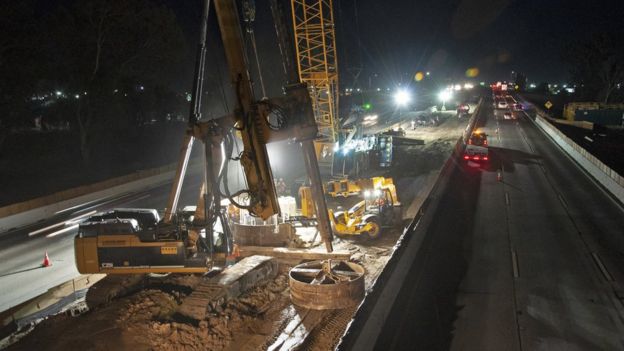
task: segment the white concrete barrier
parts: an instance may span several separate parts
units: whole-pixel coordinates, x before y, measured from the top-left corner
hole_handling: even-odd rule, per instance
[[[6,206],[0,208],[0,236],[12,230],[32,224],[50,217],[66,209],[97,200],[150,189],[172,181],[176,165],[169,165],[163,167],[142,171],[136,173],[62,191],[46,196]],[[202,166],[196,162],[188,168],[187,174],[192,174],[201,170]]]
[[[588,173],[614,196],[620,203],[624,203],[624,178],[606,165],[555,127],[548,121],[548,118],[543,116],[543,112],[536,108],[537,112],[535,122],[541,129],[545,133]]]
[[[168,171],[160,174],[139,179],[90,193],[62,200],[51,204],[38,206],[5,216],[0,219],[0,235],[8,231],[22,227],[53,216],[59,212],[69,208],[100,199],[122,194],[144,190],[171,181],[174,175],[174,171]]]

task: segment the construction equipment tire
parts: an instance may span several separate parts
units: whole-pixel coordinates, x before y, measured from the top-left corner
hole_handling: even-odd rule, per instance
[[[372,217],[367,219],[366,218],[366,223],[371,225],[371,229],[365,233],[369,239],[376,239],[380,237],[381,235],[382,229],[381,224],[378,218]]]

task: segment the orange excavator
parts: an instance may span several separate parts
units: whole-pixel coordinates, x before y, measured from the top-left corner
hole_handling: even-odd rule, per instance
[[[202,17],[201,37],[199,42],[188,125],[164,216],[161,221],[156,211],[146,209],[126,209],[114,211],[91,218],[82,224],[75,239],[76,264],[80,273],[112,273],[123,274],[146,273],[191,273],[206,272],[223,263],[232,250],[232,241],[225,210],[220,204],[223,198],[255,215],[264,219],[280,212],[266,147],[267,143],[289,140],[301,143],[314,201],[320,233],[328,252],[332,251],[332,235],[313,141],[319,134],[307,86],[300,82],[293,65],[284,65],[288,77],[283,96],[259,100],[255,98],[246,57],[240,19],[235,0],[212,0],[219,26],[237,104],[232,114],[211,120],[203,119],[200,112],[206,54],[206,35],[210,0],[205,0]],[[202,141],[204,153],[204,180],[193,217],[179,214],[178,203],[194,140]],[[248,188],[231,194],[227,181],[227,163],[239,159],[243,169]],[[232,150],[239,136],[243,147],[241,155],[233,155]],[[242,197],[247,200],[243,203],[236,202]],[[279,46],[287,45],[282,39]],[[288,52],[284,46],[281,53]]]

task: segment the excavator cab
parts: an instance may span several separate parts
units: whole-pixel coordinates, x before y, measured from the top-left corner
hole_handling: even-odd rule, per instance
[[[75,239],[75,255],[78,271],[82,273],[134,274],[143,273],[201,273],[206,271],[210,260],[224,260],[232,241],[227,239],[222,231],[212,231],[212,251],[207,241],[204,230],[194,241],[189,234],[193,230],[191,222],[183,222],[183,212],[178,215],[179,220],[170,223],[160,222],[152,224],[152,219],[139,209],[124,209],[124,211],[112,211],[92,216],[80,224],[78,234]]]

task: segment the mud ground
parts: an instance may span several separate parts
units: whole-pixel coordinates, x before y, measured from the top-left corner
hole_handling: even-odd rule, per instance
[[[183,283],[177,286],[173,283],[159,284],[130,296],[122,298],[81,316],[73,317],[63,314],[51,317],[43,321],[28,335],[7,350],[211,350],[254,350],[271,349],[326,350],[334,348],[355,311],[354,308],[338,311],[313,311],[291,305],[289,294],[287,272],[292,265],[284,262],[280,267],[280,273],[272,282],[254,289],[210,312],[205,319],[197,323],[183,320],[175,314],[177,307],[188,293]],[[371,286],[389,258],[400,231],[394,231],[374,242],[355,239],[336,239],[335,249],[352,251],[354,261],[363,265],[367,269],[366,282],[367,288]]]

